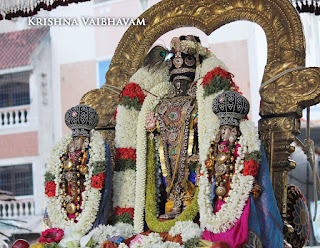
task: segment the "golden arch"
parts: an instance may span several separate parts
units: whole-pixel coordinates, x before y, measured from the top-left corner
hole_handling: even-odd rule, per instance
[[[299,132],[301,112],[303,108],[319,102],[320,98],[320,90],[318,86],[320,75],[320,68],[305,68],[305,52],[304,37],[299,16],[289,0],[163,0],[149,9],[140,16],[140,20],[144,19],[146,26],[132,26],[127,30],[120,42],[111,61],[110,68],[106,75],[106,83],[102,89],[91,91],[84,95],[81,101],[95,108],[100,116],[99,126],[102,130],[110,125],[106,117],[111,116],[114,110],[110,107],[114,99],[106,87],[107,84],[122,87],[127,84],[130,77],[142,64],[143,59],[152,45],[161,35],[175,28],[188,26],[198,28],[208,35],[223,25],[238,20],[247,20],[259,24],[263,29],[267,37],[268,51],[267,64],[265,68],[261,91],[261,103],[260,114],[262,118],[259,123],[259,130],[268,158],[273,185],[279,209],[285,218],[286,212],[286,194],[287,172],[295,166],[294,162],[288,160],[288,156],[295,149],[290,145]]]

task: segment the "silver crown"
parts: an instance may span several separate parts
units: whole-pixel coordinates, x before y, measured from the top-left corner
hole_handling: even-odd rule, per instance
[[[212,104],[212,108],[213,112],[217,115],[220,121],[220,126],[225,125],[239,126],[240,122],[241,119],[245,117],[248,113],[249,111],[250,105],[247,99],[243,96],[237,92],[233,91],[225,91],[224,93],[220,94],[215,98],[213,100]]]
[[[72,130],[72,137],[76,137],[83,136],[89,137],[90,135],[90,131],[95,128],[98,123],[98,119],[99,119],[97,112],[92,108],[86,105],[82,104],[80,104],[69,109],[65,114],[65,122],[68,127]]]

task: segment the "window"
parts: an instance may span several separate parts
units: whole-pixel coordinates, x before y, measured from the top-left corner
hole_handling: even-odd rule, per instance
[[[0,108],[7,107],[15,106],[31,104],[30,103],[29,84],[29,80],[30,72],[21,72],[17,73],[0,75]]]
[[[12,192],[15,196],[29,195],[33,195],[33,189],[32,168],[32,164],[21,164],[23,165],[7,166],[1,166],[0,169],[0,189]]]
[[[106,61],[101,61],[97,63],[98,65],[98,88],[101,88],[103,84],[104,86],[105,80],[105,76],[107,71],[108,71],[111,61],[112,60],[108,60]]]

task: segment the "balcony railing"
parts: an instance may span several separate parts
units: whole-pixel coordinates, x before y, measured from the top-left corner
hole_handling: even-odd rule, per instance
[[[30,198],[26,199],[18,199],[14,201],[0,201],[0,218],[7,219],[17,218],[21,218],[35,215],[35,206],[34,200],[33,198]]]
[[[19,106],[4,108],[0,108],[0,128],[9,127],[19,126],[20,125],[24,125],[29,122],[29,119],[30,105],[21,105],[23,106]]]

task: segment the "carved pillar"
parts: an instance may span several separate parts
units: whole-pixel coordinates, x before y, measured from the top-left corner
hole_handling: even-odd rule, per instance
[[[291,144],[294,140],[296,135],[299,134],[300,126],[300,122],[299,118],[293,117],[287,116],[289,117],[276,117],[264,118],[259,121],[259,127],[260,137],[263,143],[268,160],[271,179],[275,195],[277,201],[278,207],[283,217],[286,217],[286,198],[287,191],[286,187],[287,183],[287,175],[288,171],[295,168],[295,162],[288,159],[290,155],[294,150],[294,146],[291,146]]]

